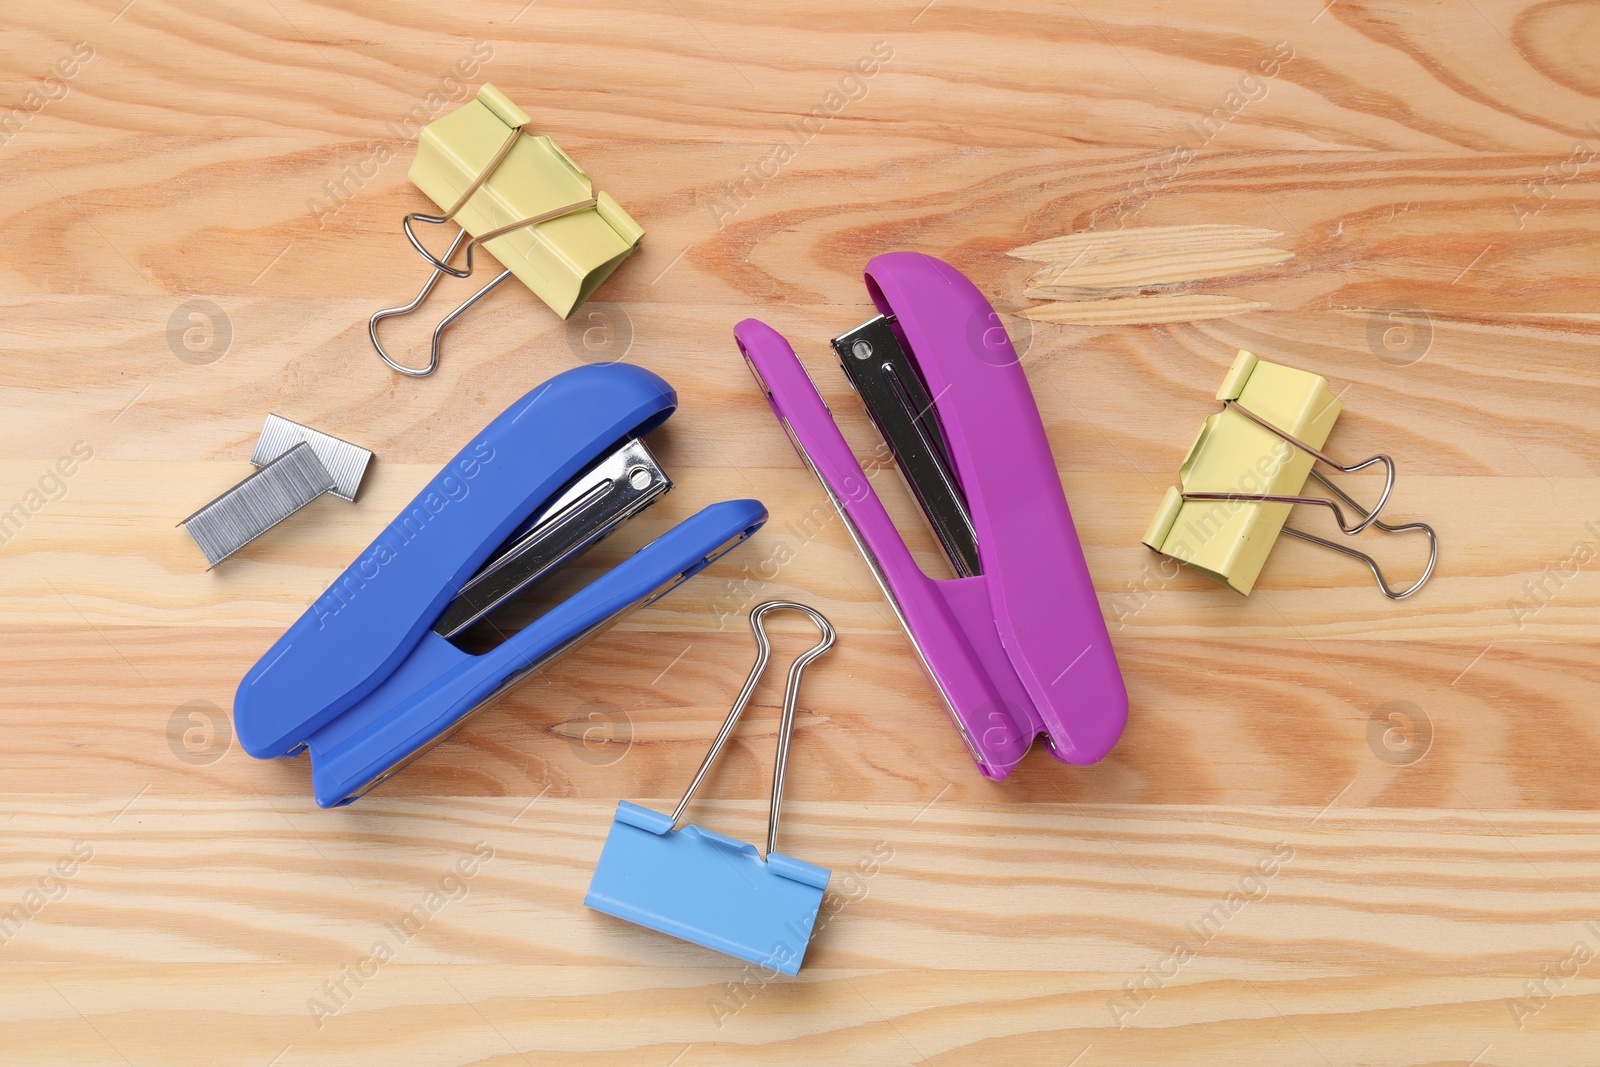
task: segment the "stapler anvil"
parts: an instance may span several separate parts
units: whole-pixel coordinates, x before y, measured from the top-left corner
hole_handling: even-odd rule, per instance
[[[350,803],[436,743],[470,716],[536,669],[636,608],[657,599],[759,529],[768,515],[756,499],[713,503],[655,540],[487,651],[475,654],[461,647],[463,636],[495,610],[659,499],[672,485],[641,439],[672,415],[677,396],[665,381],[642,368],[612,363],[568,370],[522,397],[464,447],[264,655],[239,684],[233,713],[241,746],[258,759],[310,753],[315,799],[324,808]]]
[[[950,559],[956,578],[935,581],[922,573],[794,351],[782,335],[753,318],[737,324],[734,335],[759,385],[803,460],[817,475],[894,609],[978,767],[990,779],[1006,778],[1040,732],[1051,755],[1064,763],[1089,764],[1102,759],[1120,737],[1128,714],[1126,692],[1032,392],[999,318],[972,282],[946,263],[922,254],[902,252],[877,256],[866,267],[866,287],[880,315],[831,342],[849,379],[884,438]]]

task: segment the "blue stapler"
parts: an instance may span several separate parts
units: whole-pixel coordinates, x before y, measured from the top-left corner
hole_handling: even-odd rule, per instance
[[[408,763],[535,669],[632,610],[657,599],[759,529],[768,515],[756,499],[715,503],[669,531],[486,652],[468,650],[497,621],[486,616],[636,515],[672,487],[641,438],[666,420],[676,407],[676,394],[663,379],[641,368],[613,363],[567,370],[521,398],[461,450],[240,681],[234,704],[236,732],[245,751],[260,759],[310,753],[315,800],[324,808],[348,804]]]

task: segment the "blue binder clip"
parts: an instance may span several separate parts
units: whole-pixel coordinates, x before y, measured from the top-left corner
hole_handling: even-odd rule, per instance
[[[489,615],[659,499],[672,485],[641,439],[676,409],[677,397],[665,380],[636,366],[614,364],[577,367],[536,388],[495,419],[443,469],[243,678],[234,701],[235,726],[243,749],[260,759],[290,756],[310,750],[314,796],[323,808],[348,804],[430,748],[525,676],[633,610],[662,596],[759,529],[768,515],[756,499],[713,503],[506,638]],[[496,636],[504,639],[487,651],[468,651]]]
[[[828,620],[812,608],[792,602],[774,601],[758,605],[749,616],[759,654],[740,694],[682,800],[670,817],[622,800],[585,899],[585,906],[792,976],[799,972],[831,871],[775,851],[788,754],[801,674],[808,664],[832,647],[836,636]],[[766,614],[783,608],[807,614],[821,631],[822,640],[797,658],[789,669],[778,738],[765,860],[755,846],[690,824],[681,830],[674,829],[746,707],[770,656],[770,645],[762,624]]]

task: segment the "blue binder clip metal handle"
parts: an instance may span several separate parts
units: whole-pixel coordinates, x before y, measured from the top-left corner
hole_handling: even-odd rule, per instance
[[[760,528],[768,514],[755,499],[715,503],[680,524],[491,649],[477,654],[461,647],[493,624],[486,616],[599,541],[668,492],[672,484],[640,438],[672,415],[677,397],[667,382],[639,367],[613,364],[572,369],[536,388],[495,419],[444,468],[259,661],[240,683],[235,701],[235,727],[244,750],[261,759],[310,752],[315,798],[325,808],[349,803],[411,761],[538,667],[681,583]]]
[[[585,900],[586,906],[791,976],[798,974],[830,875],[828,869],[775,852],[783,789],[801,675],[807,665],[832,647],[836,636],[828,620],[809,606],[774,600],[755,607],[749,619],[757,644],[757,659],[739,695],[692,782],[671,816],[621,801]],[[801,612],[818,625],[822,640],[798,657],[789,669],[778,736],[765,859],[755,846],[693,825],[675,829],[746,707],[770,658],[770,644],[762,624],[767,613],[783,609]]]

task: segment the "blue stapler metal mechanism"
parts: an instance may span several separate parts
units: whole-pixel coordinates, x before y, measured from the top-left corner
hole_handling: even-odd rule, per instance
[[[439,741],[473,714],[534,670],[636,608],[657,599],[756,531],[768,517],[760,501],[736,500],[714,504],[678,525],[490,649],[474,653],[465,638],[495,624],[485,617],[660,498],[672,485],[641,439],[672,415],[677,395],[663,379],[638,367],[616,364],[579,367],[561,374],[519,399],[463,448],[255,665],[240,682],[233,710],[241,747],[259,759],[310,753],[315,801],[324,808],[350,803]]]

